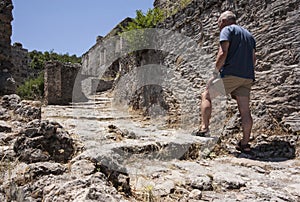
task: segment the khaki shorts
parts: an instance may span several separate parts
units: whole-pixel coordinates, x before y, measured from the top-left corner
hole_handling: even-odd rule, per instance
[[[225,76],[224,78],[220,79],[220,78],[213,81],[211,85],[210,85],[208,89],[209,91],[210,97],[213,98],[217,97],[219,95],[224,95],[231,94],[232,98],[236,98],[236,96],[245,96],[249,97],[250,95],[251,86],[253,85],[253,80],[251,79],[247,79],[234,76]]]
[[[231,94],[232,97],[241,96],[245,96],[249,97],[250,95],[251,87],[253,84],[253,79],[247,79],[234,76],[224,76],[226,77],[222,78],[226,94]]]

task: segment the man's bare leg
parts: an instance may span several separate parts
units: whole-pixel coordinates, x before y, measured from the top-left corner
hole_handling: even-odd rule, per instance
[[[208,90],[205,90],[202,94],[201,111],[201,126],[200,130],[203,131],[205,131],[209,129],[209,121],[211,117],[212,109],[211,99]]]
[[[243,139],[241,140],[241,144],[244,145],[248,144],[248,143],[250,140],[251,131],[253,123],[253,121],[250,110],[249,104],[250,98],[246,96],[236,96],[236,98],[238,106],[239,111],[241,115],[242,123],[243,135]]]

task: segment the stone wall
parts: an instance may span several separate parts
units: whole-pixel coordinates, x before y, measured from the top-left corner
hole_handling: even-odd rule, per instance
[[[112,43],[111,46],[116,47],[117,47],[119,42],[118,38],[113,38],[118,35],[117,34],[120,30],[121,32],[120,26],[126,26],[131,20],[130,18],[126,18],[121,22],[109,33],[104,37],[100,36],[97,37],[96,44],[89,49],[82,57],[82,74],[87,75],[102,75],[106,69],[104,69],[104,65],[105,67],[109,61],[108,55],[109,56],[114,58],[114,54],[112,57],[109,53],[107,53],[109,44],[107,43]],[[116,48],[112,48],[113,51]],[[111,61],[114,62],[116,61]]]
[[[0,62],[1,60],[0,67],[1,72],[5,69],[9,69],[11,66],[11,55],[10,46],[11,42],[12,28],[11,23],[13,19],[12,12],[13,7],[12,2],[11,0],[1,0],[0,3],[0,53]]]
[[[11,0],[1,0],[0,3],[0,84],[1,82],[0,89],[0,94],[11,93],[15,92],[15,83],[13,77],[12,79],[11,70],[12,66],[11,57],[11,42],[12,28],[11,23],[13,19],[12,12],[13,7],[12,2]]]
[[[300,82],[299,78],[300,74],[299,64],[300,58],[300,36],[297,34],[300,30],[299,18],[300,20],[299,0],[285,1],[281,0],[271,1],[258,0],[249,2],[245,1],[212,1],[194,0],[192,3],[175,15],[168,18],[164,22],[157,26],[157,28],[171,30],[186,36],[198,44],[202,52],[203,58],[188,58],[188,60],[178,61],[183,58],[183,54],[169,54],[163,60],[163,64],[181,75],[174,84],[178,88],[172,89],[182,94],[175,99],[192,100],[204,87],[203,82],[207,81],[200,72],[199,69],[205,69],[208,60],[213,63],[208,66],[213,67],[218,45],[218,39],[219,31],[217,25],[217,20],[221,12],[228,10],[234,11],[237,15],[238,19],[238,23],[251,31],[256,39],[257,43],[257,56],[258,60],[256,70],[256,82],[253,88],[252,97],[252,110],[254,114],[258,114],[263,113],[268,114],[270,120],[262,126],[257,123],[256,128],[265,127],[272,122],[272,128],[276,123],[280,123],[289,130],[294,132],[300,130],[299,122],[300,118],[299,105],[300,98],[298,90]],[[189,107],[183,113],[198,113],[197,105],[192,103],[185,106]],[[177,41],[177,48],[180,48],[184,42]],[[184,82],[185,92],[180,89]],[[197,103],[201,102],[198,96]],[[258,116],[257,121],[262,119]]]
[[[251,31],[256,39],[257,43],[257,53],[258,61],[256,69],[256,83],[253,89],[252,97],[254,111],[259,110],[254,108],[264,105],[267,110],[276,120],[294,131],[299,131],[299,86],[300,82],[299,78],[300,74],[299,64],[300,58],[300,37],[298,33],[300,30],[300,18],[299,0],[281,0],[269,1],[263,0],[249,1],[211,1],[195,0],[187,7],[158,26],[159,28],[170,29],[186,35],[194,39],[208,55],[217,53],[219,31],[217,27],[217,20],[220,13],[226,10],[233,10],[237,15],[239,24],[245,27]],[[181,74],[186,75],[187,79],[192,78],[197,78],[197,71],[191,68],[194,61],[189,61],[179,67]],[[166,65],[172,66],[172,62]]]
[[[48,104],[69,104],[71,101],[72,103],[73,89],[76,77],[81,67],[79,64],[75,64],[61,63],[56,61],[54,62],[50,62],[46,63],[45,68],[45,102]]]
[[[180,0],[155,0],[153,4],[155,8],[158,8],[166,10],[172,10]]]
[[[151,63],[160,64],[169,69],[174,74],[172,78],[166,82],[173,86],[162,94],[169,104],[169,111],[173,113],[175,119],[182,119],[183,113],[192,117],[199,117],[200,93],[205,87],[207,72],[212,71],[218,46],[219,30],[217,24],[217,20],[221,12],[228,10],[235,12],[238,18],[238,23],[251,31],[256,39],[257,43],[257,51],[256,82],[253,88],[251,107],[254,114],[260,121],[265,114],[264,124],[257,124],[256,128],[263,128],[272,123],[272,128],[277,122],[291,131],[299,131],[299,80],[300,72],[299,68],[300,54],[299,37],[300,25],[299,21],[300,13],[299,6],[300,0],[259,0],[251,1],[219,0],[213,1],[195,0],[186,7],[157,26],[157,29],[173,31],[179,35],[163,37],[169,49],[154,60],[150,60]],[[141,65],[142,58],[153,57],[146,50],[143,55],[135,54],[128,57],[118,57],[120,76],[124,75],[142,65],[147,65],[147,60]],[[83,60],[86,67],[99,67],[101,62],[101,48],[104,44],[96,44],[85,56]],[[139,92],[139,95],[131,94],[128,102],[140,107],[147,106],[152,103],[145,103],[143,99],[133,100],[148,92]],[[131,92],[139,91],[138,86],[133,84],[128,87],[130,81],[123,86],[129,88]],[[198,57],[186,57],[186,52],[193,52],[201,55]],[[154,1],[156,6],[163,7],[165,1]],[[187,45],[186,40],[190,41],[192,45]],[[193,120],[192,123],[199,123],[199,120]],[[232,112],[236,113],[236,107]],[[150,88],[142,88],[146,90]]]
[[[15,43],[11,46],[12,25],[11,25],[13,18],[12,13],[13,5],[11,0],[1,0],[0,3],[0,84],[1,82],[0,89],[0,94],[6,94],[15,93],[17,87],[24,83],[24,81],[30,77],[37,77],[37,72],[29,68],[30,59],[28,55],[28,50],[24,48],[21,43]]]
[[[28,50],[24,48],[23,47],[21,43],[14,43],[12,47],[11,48],[11,53],[12,57],[11,61],[13,65],[12,66],[11,71],[13,74],[14,79],[17,87],[24,83],[26,79],[30,78],[31,77],[36,77],[37,71],[36,72],[32,69],[29,67],[30,61],[30,59],[28,55]]]
[[[103,91],[104,89],[108,89],[108,87],[112,87],[112,83],[120,69],[120,61],[119,63],[120,55],[120,51],[119,53],[121,43],[119,39],[118,34],[121,30],[121,26],[125,27],[128,23],[133,20],[130,18],[126,18],[121,22],[104,37],[100,36],[97,37],[96,44],[89,49],[82,57],[82,69],[81,74],[90,77],[92,82],[90,84],[92,87],[89,93],[99,91]],[[98,78],[100,80],[97,82]]]

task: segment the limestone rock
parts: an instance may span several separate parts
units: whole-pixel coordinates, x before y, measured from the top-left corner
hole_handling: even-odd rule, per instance
[[[64,173],[67,169],[66,167],[58,163],[43,162],[39,162],[37,163],[29,164],[25,169],[24,175],[25,179],[25,181],[35,181],[43,176],[50,175],[60,175]]]
[[[70,168],[72,173],[74,174],[81,175],[89,175],[93,173],[93,171],[94,173],[96,168],[94,164],[94,163],[88,160],[82,159],[84,160],[80,160],[73,163]]]
[[[27,124],[26,128],[21,132],[21,136],[18,138],[14,144],[14,150],[21,161],[28,162],[28,163],[35,162],[40,162],[53,160],[53,161],[66,163],[72,156],[75,152],[75,145],[73,140],[70,136],[58,123],[54,122],[46,121],[35,120]]]
[[[7,109],[3,108],[2,107],[1,105],[0,108],[0,120],[6,120],[10,119],[10,116]]]
[[[218,172],[220,173],[216,173],[213,178],[214,182],[221,186],[221,188],[228,189],[240,189],[242,187],[246,186],[246,182],[239,176],[231,174],[232,173],[228,173]]]
[[[205,175],[203,176],[193,176],[193,179],[191,179],[191,183],[190,186],[195,189],[209,191],[207,190],[211,190],[213,189],[212,184],[212,180],[209,176],[205,176]]]
[[[2,107],[12,110],[16,109],[18,105],[21,100],[21,99],[18,95],[14,94],[10,94],[12,95],[6,95],[2,97],[2,101],[1,103]]]
[[[12,131],[12,127],[6,122],[4,121],[0,121],[0,132],[11,132]]]
[[[104,176],[99,173],[94,174],[80,179],[75,179],[68,182],[64,184],[63,183],[59,184],[54,182],[54,186],[50,184],[45,188],[46,192],[44,198],[45,201],[70,201],[68,200],[77,201],[104,201],[102,202],[109,201],[126,201],[122,196],[117,193],[117,190],[112,187],[107,186]]]
[[[14,111],[14,113],[22,117],[21,120],[31,121],[35,119],[41,119],[41,102],[39,101],[26,101],[22,100],[17,106],[17,107]]]
[[[191,191],[189,195],[189,199],[197,200],[201,200],[202,194],[202,192],[200,190],[196,189],[195,189]]]

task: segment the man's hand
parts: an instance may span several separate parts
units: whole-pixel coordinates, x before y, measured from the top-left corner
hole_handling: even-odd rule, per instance
[[[206,89],[210,89],[208,88],[212,85],[213,81],[217,79],[217,77],[211,77],[208,81],[206,87]]]
[[[206,90],[207,89],[211,86],[213,81],[215,80],[219,77],[219,73],[216,71],[214,71],[212,76],[208,81],[206,86]]]

